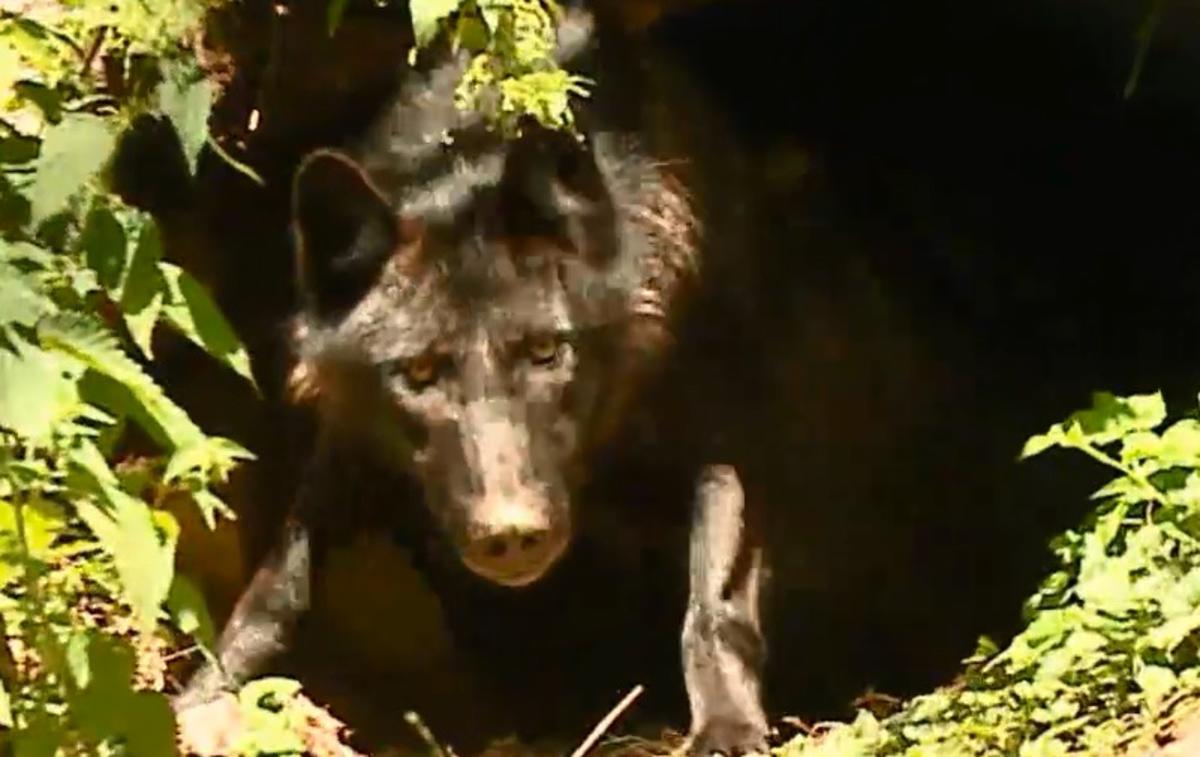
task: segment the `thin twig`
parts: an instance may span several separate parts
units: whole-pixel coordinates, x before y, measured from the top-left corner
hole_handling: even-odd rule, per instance
[[[100,50],[109,29],[109,26],[102,26],[96,31],[91,44],[83,58],[81,69],[81,75],[86,77],[91,70],[96,57]]]
[[[420,737],[425,743],[430,753],[434,757],[447,757],[446,752],[439,743],[431,731],[416,712],[411,711],[405,713],[404,718],[409,725],[414,728]]]
[[[571,755],[571,757],[583,757],[596,743],[621,715],[644,691],[644,687],[639,683],[601,720]]]
[[[206,141],[210,148],[232,168],[260,186],[265,186],[265,181],[255,170],[248,165],[236,159],[210,134],[206,137]]]

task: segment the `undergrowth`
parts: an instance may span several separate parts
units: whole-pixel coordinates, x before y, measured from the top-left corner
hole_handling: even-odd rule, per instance
[[[112,193],[109,174],[124,136],[137,119],[155,119],[174,128],[183,158],[192,171],[205,141],[212,93],[190,50],[206,7],[184,0],[151,3],[84,0],[70,3],[30,3],[21,14],[0,17],[0,530],[0,659],[0,736],[14,755],[168,755],[176,752],[174,719],[166,697],[170,651],[182,646],[205,650],[213,635],[201,593],[173,568],[179,526],[166,505],[190,499],[210,526],[229,511],[216,492],[236,465],[252,456],[235,442],[204,433],[149,375],[156,327],[169,327],[251,381],[249,358],[204,287],[181,268],[166,261],[156,222]]]
[[[1027,441],[1022,458],[1057,448],[1076,449],[1119,473],[1093,496],[1099,505],[1080,528],[1063,533],[1051,545],[1061,565],[1026,603],[1027,626],[1003,650],[984,638],[953,686],[909,701],[899,712],[881,720],[863,711],[852,724],[835,725],[796,739],[775,752],[781,757],[819,757],[848,755],[905,755],[909,757],[992,755],[1047,757],[1070,754],[1112,755],[1153,744],[1200,691],[1200,421],[1191,416],[1165,426],[1166,411],[1160,394],[1125,397],[1097,394],[1093,405]]]

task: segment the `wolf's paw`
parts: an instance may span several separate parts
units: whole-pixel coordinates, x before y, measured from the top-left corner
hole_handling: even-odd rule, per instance
[[[755,718],[747,717],[714,717],[697,728],[689,740],[688,753],[694,757],[706,757],[717,754],[732,757],[767,753],[766,735],[767,731],[765,724]]]

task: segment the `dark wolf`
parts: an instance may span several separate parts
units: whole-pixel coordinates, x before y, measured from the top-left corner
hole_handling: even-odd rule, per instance
[[[683,85],[619,45],[608,45],[587,14],[572,10],[562,24],[559,53],[566,65],[598,81],[596,92],[576,109],[581,139],[526,123],[519,138],[505,138],[455,106],[453,94],[464,61],[451,54],[411,72],[365,134],[307,155],[295,170],[292,199],[295,270],[303,308],[294,321],[292,395],[316,410],[320,437],[278,545],[241,597],[219,641],[218,662],[197,674],[177,704],[186,708],[246,679],[287,646],[292,626],[310,604],[314,573],[356,500],[401,514],[416,531],[429,524],[474,579],[521,592],[554,571],[588,523],[604,519],[603,507],[634,509],[647,526],[671,518],[687,526],[689,588],[681,635],[684,679],[691,711],[692,751],[736,753],[762,748],[768,731],[759,691],[765,652],[758,605],[762,568],[760,501],[751,482],[756,456],[746,414],[732,411],[737,396],[753,396],[761,369],[752,327],[750,221],[741,167],[710,116],[664,109],[656,93]],[[685,485],[651,501],[612,503],[626,493],[606,491],[604,476],[625,466],[646,470],[659,463]],[[376,481],[413,481],[422,508],[411,508],[413,497],[382,495]]]

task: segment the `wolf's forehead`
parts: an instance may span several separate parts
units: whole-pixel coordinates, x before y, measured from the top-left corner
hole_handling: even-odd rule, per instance
[[[357,344],[371,359],[380,361],[415,355],[433,346],[449,351],[462,351],[482,337],[497,344],[518,340],[532,332],[556,332],[573,330],[576,326],[567,295],[557,281],[543,276],[518,277],[486,291],[474,289],[467,295],[453,282],[453,276],[444,271],[407,281],[381,281],[347,317],[340,328],[344,336]]]

